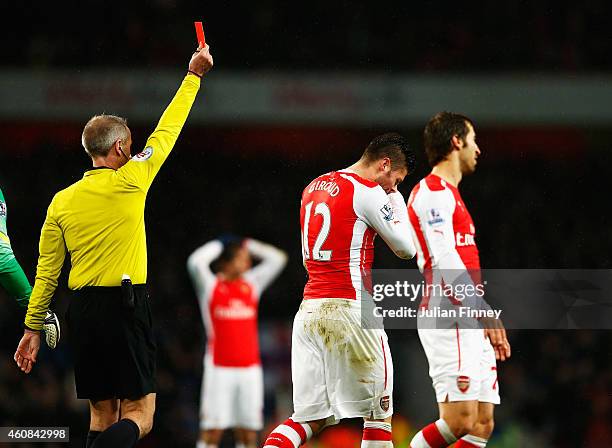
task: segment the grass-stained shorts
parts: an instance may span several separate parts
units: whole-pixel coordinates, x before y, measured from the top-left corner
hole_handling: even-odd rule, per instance
[[[393,414],[393,366],[386,333],[383,329],[363,329],[361,323],[361,304],[354,299],[304,299],[294,320],[292,339],[292,372],[294,413],[292,417],[297,423],[327,418],[327,424],[335,423],[342,419],[359,417],[379,419],[387,418]]]

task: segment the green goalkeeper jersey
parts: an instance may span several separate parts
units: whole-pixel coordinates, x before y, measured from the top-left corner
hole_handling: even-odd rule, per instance
[[[20,306],[27,307],[32,289],[21,267],[14,256],[7,230],[7,208],[4,196],[0,188],[0,285],[7,291],[9,295],[15,299]]]
[[[6,222],[7,220],[7,208],[5,200],[4,195],[0,188],[0,262],[3,262],[8,257],[12,256],[12,251],[8,235]]]

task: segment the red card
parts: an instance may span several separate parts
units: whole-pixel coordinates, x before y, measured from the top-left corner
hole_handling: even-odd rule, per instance
[[[194,22],[196,31],[197,39],[198,43],[200,47],[204,47],[205,45],[205,36],[204,34],[202,22]]]

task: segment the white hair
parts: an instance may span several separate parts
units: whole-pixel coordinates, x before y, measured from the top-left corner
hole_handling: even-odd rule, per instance
[[[107,156],[111,147],[119,140],[126,142],[129,136],[129,131],[126,119],[116,116],[103,114],[92,117],[85,126],[82,135],[82,144],[87,153],[93,158]]]

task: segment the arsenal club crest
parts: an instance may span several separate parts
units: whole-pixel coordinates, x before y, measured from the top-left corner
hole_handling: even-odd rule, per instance
[[[390,398],[389,396],[385,396],[380,398],[380,405],[381,409],[385,412],[389,410],[390,402]]]
[[[459,390],[463,393],[467,392],[470,386],[470,378],[467,376],[459,376],[457,379],[457,386]]]

